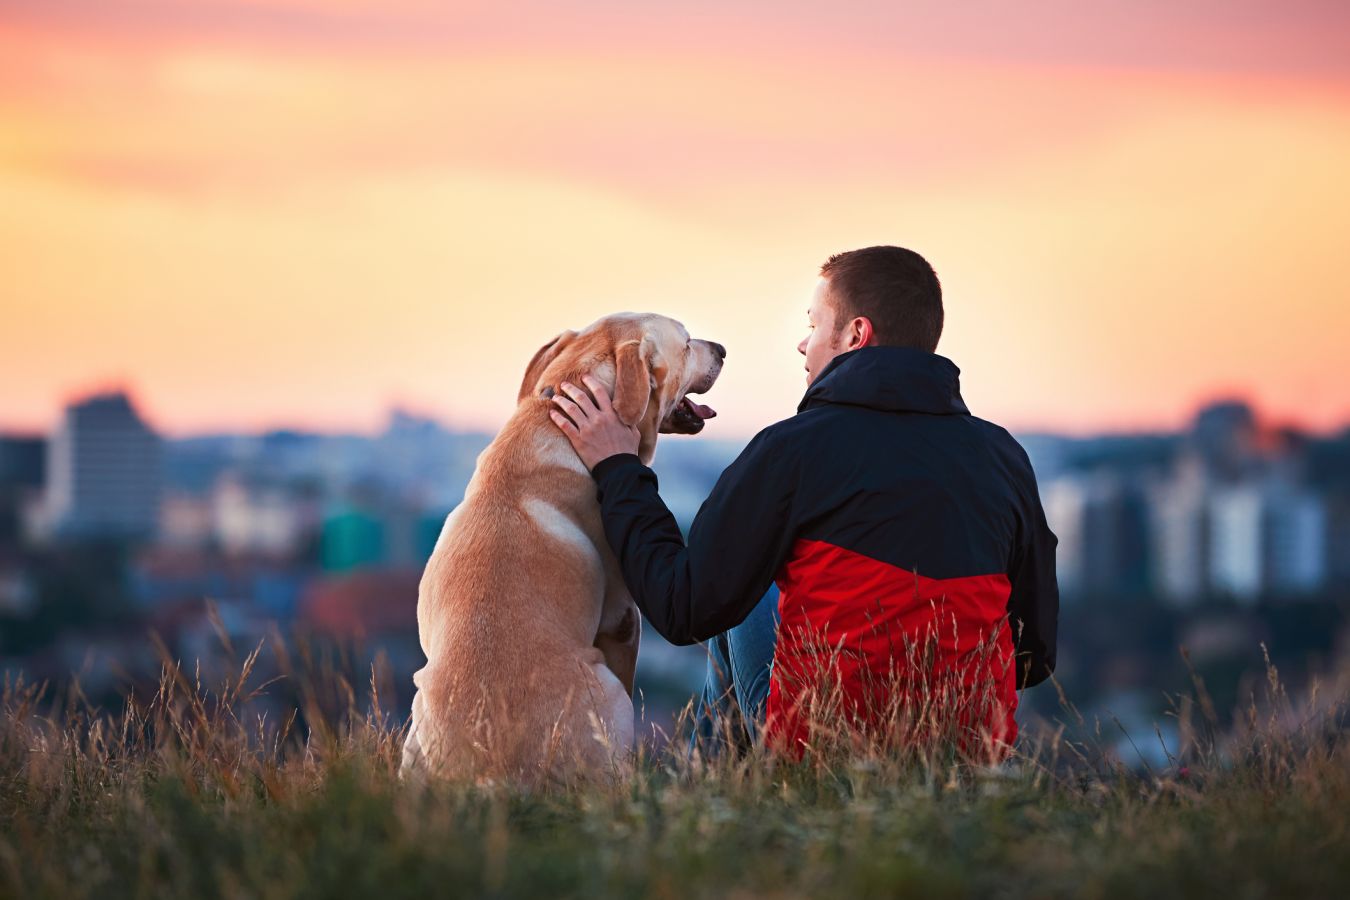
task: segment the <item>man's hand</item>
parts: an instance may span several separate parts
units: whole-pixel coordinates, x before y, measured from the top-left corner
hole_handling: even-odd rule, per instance
[[[589,375],[582,375],[582,381],[595,397],[594,401],[580,388],[568,382],[562,382],[559,391],[551,399],[560,409],[550,410],[550,416],[567,437],[589,471],[602,460],[616,454],[637,454],[641,437],[637,428],[623,424],[612,408],[611,398],[604,385]]]

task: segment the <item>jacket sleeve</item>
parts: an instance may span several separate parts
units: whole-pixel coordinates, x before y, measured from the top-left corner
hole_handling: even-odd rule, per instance
[[[671,643],[682,645],[708,639],[740,623],[762,597],[792,546],[791,509],[794,480],[783,458],[771,458],[770,442],[762,432],[723,473],[692,523],[687,546],[673,516],[658,495],[656,474],[634,455],[622,454],[603,459],[594,469],[606,537],[619,560],[628,589],[649,623]]]
[[[1057,538],[1048,526],[1040,499],[1034,472],[1024,451],[1018,447],[1019,492],[1023,502],[1009,573],[1011,591],[1008,605],[1009,623],[1013,633],[1017,689],[1031,687],[1044,681],[1055,670],[1059,598],[1055,562]]]

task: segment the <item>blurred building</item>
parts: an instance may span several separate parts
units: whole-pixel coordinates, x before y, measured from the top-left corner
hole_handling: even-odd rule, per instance
[[[314,540],[320,528],[321,504],[318,495],[305,485],[264,478],[248,477],[239,472],[227,472],[218,479],[210,497],[212,531],[216,544],[228,554],[259,554],[284,557],[298,556]]]
[[[285,559],[254,556],[226,556],[212,551],[159,546],[143,549],[131,562],[128,575],[132,596],[142,609],[159,610],[209,601],[250,609],[272,620],[287,621],[293,617],[302,594],[315,575],[312,569]]]
[[[1201,409],[1194,420],[1189,437],[1192,451],[1198,454],[1210,476],[1221,481],[1234,481],[1252,475],[1259,462],[1260,432],[1255,414],[1248,403],[1238,400],[1213,403]]]
[[[1210,499],[1210,535],[1209,584],[1215,592],[1231,597],[1245,604],[1253,603],[1263,594],[1266,578],[1263,531],[1265,512],[1265,499],[1259,487],[1247,484],[1217,489]]]
[[[38,499],[45,481],[46,440],[38,436],[0,435],[0,547],[13,546],[19,543],[23,528],[24,510]]]
[[[1111,597],[1143,591],[1148,587],[1148,529],[1146,504],[1138,491],[1116,472],[1094,471],[1063,476],[1047,481],[1042,490],[1044,507],[1049,525],[1059,539],[1056,555],[1057,577],[1062,594],[1071,600],[1084,595]]]
[[[326,572],[344,572],[354,569],[379,565],[386,558],[386,543],[385,526],[378,517],[365,510],[344,505],[325,518],[322,528],[320,555],[322,567]]]
[[[44,484],[46,440],[40,436],[6,435],[0,437],[0,486],[11,486],[37,488]]]
[[[210,546],[214,539],[214,524],[210,497],[179,491],[168,491],[161,501],[159,532],[161,543],[167,547],[180,548],[202,548]]]
[[[1247,604],[1268,596],[1292,596],[1313,594],[1328,586],[1327,550],[1328,536],[1326,506],[1322,498],[1278,479],[1217,489],[1211,501],[1212,537],[1211,579],[1214,590]]]
[[[385,633],[401,633],[415,635],[417,630],[416,610],[422,570],[396,567],[374,569],[320,578],[310,583],[303,593],[298,611],[301,622],[316,630],[351,637]]]
[[[1350,492],[1327,498],[1326,512],[1327,520],[1327,544],[1325,558],[1327,566],[1327,576],[1329,584],[1341,589],[1350,588]]]
[[[1329,581],[1328,551],[1329,537],[1327,506],[1325,499],[1310,492],[1279,484],[1269,496],[1265,524],[1265,556],[1269,571],[1268,579],[1269,589],[1276,594],[1308,595],[1324,589]]]
[[[377,568],[320,578],[310,583],[301,597],[296,623],[316,634],[340,639],[377,642],[394,671],[402,673],[407,685],[413,671],[425,663],[418,636],[417,609],[421,568]]]
[[[17,561],[8,559],[0,552],[0,616],[22,618],[29,616],[36,608],[38,600],[36,589],[31,577]]]
[[[153,536],[157,531],[163,474],[162,442],[159,436],[141,419],[126,394],[117,392],[93,396],[68,406],[47,447],[46,468],[47,480],[43,508],[45,531],[50,536]]]
[[[1152,483],[1149,490],[1151,535],[1152,586],[1159,597],[1173,606],[1187,606],[1197,602],[1209,591],[1210,532],[1207,483],[1197,460],[1184,461],[1173,478]]]

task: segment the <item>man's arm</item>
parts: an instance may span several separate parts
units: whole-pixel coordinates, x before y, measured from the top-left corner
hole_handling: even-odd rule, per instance
[[[795,480],[786,476],[785,460],[768,449],[773,442],[761,433],[724,472],[692,523],[687,547],[674,518],[658,495],[656,474],[631,453],[608,457],[594,467],[606,535],[620,562],[629,592],[650,623],[672,644],[688,644],[708,638],[740,623],[763,595],[792,547],[791,500]]]
[[[1034,686],[1045,680],[1055,670],[1059,596],[1055,564],[1057,538],[1046,521],[1033,470],[1024,452],[1019,452],[1024,506],[1009,572],[1011,591],[1008,607],[1015,649],[1016,685],[1018,689]]]
[[[551,414],[597,482],[606,537],[618,557],[626,584],[637,605],[656,629],[671,643],[687,644],[713,636],[741,622],[762,596],[791,548],[790,510],[797,477],[789,458],[764,431],[752,440],[735,462],[725,470],[692,524],[688,548],[673,517],[657,493],[657,476],[637,457],[638,431],[618,420],[605,386],[588,375],[582,379],[590,394],[565,381],[552,399],[559,409]]]

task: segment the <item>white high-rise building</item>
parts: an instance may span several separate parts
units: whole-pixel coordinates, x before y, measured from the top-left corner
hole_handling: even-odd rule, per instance
[[[1042,503],[1048,524],[1057,537],[1056,560],[1056,575],[1062,598],[1076,597],[1083,589],[1086,581],[1084,540],[1085,534],[1084,522],[1088,500],[1087,492],[1079,479],[1068,477],[1046,479],[1041,484]]]
[[[48,445],[45,509],[47,531],[58,536],[149,536],[156,532],[162,486],[163,453],[161,439],[138,415],[125,393],[116,392],[93,396],[68,406]]]
[[[1241,603],[1254,603],[1262,594],[1268,575],[1265,556],[1265,523],[1268,504],[1267,497],[1259,485],[1246,484],[1215,490],[1210,505],[1211,543],[1209,580],[1216,591],[1229,595]]]
[[[1185,606],[1196,602],[1207,592],[1209,585],[1209,529],[1208,490],[1201,470],[1193,462],[1182,466],[1175,478],[1153,485],[1151,492],[1152,582],[1161,597],[1175,606]]]
[[[1313,593],[1325,587],[1328,579],[1327,553],[1328,535],[1326,504],[1321,498],[1281,479],[1269,479],[1216,491],[1211,504],[1212,537],[1211,576],[1214,588],[1248,604],[1265,595],[1292,595]]]

